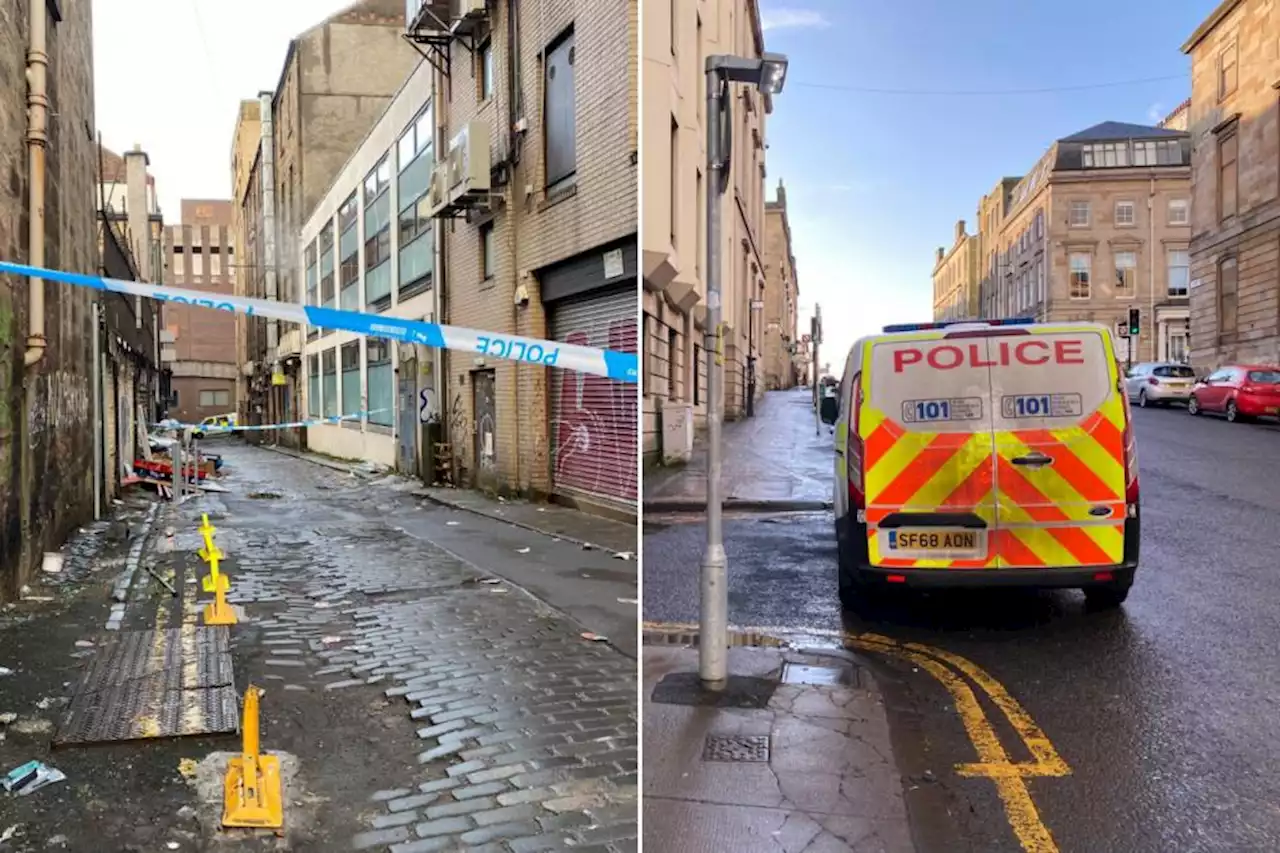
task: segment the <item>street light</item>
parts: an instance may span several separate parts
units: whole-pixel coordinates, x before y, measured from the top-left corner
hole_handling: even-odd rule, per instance
[[[706,113],[708,173],[707,215],[707,329],[704,341],[708,371],[707,543],[700,569],[701,591],[699,657],[700,678],[707,689],[722,689],[727,682],[727,562],[723,543],[721,470],[722,464],[723,373],[721,279],[721,200],[729,185],[732,148],[732,100],[728,95],[729,83],[741,83],[754,86],[766,96],[782,92],[788,61],[784,54],[766,53],[756,59],[721,54],[708,56],[705,64],[707,108]]]

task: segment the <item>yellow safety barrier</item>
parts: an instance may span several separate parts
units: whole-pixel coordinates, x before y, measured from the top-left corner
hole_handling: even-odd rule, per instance
[[[272,755],[261,755],[259,749],[259,698],[263,691],[250,684],[245,693],[243,715],[243,746],[242,755],[229,759],[225,782],[225,794],[222,826],[229,827],[283,828],[283,799],[279,757]]]
[[[203,615],[205,625],[222,625],[227,626],[237,624],[238,620],[233,607],[226,601],[226,593],[229,589],[229,579],[220,572],[220,562],[224,555],[217,547],[213,538],[216,529],[209,524],[207,513],[202,515],[202,523],[199,529],[204,538],[205,545],[199,552],[202,559],[208,562],[210,567],[210,574],[203,578],[203,587],[206,592],[214,592],[215,600],[204,608]]]

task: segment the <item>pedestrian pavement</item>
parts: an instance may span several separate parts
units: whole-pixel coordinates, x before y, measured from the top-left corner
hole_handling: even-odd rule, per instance
[[[812,388],[766,392],[756,408],[754,417],[723,424],[722,480],[726,507],[746,509],[805,510],[821,509],[830,505],[833,464],[831,428],[818,422],[812,403]],[[691,460],[682,466],[649,466],[644,473],[644,508],[646,513],[694,511],[701,509],[706,500],[707,459],[705,433],[698,437]]]
[[[729,649],[730,700],[711,701],[696,686],[697,648],[648,646],[644,647],[644,849],[672,853],[777,853],[784,850],[817,853],[908,853],[914,851],[900,779],[895,764],[884,705],[871,674],[855,662],[774,648],[733,648]]]
[[[244,615],[228,632],[236,692],[253,683],[265,688],[261,743],[291,766],[283,849],[314,851],[531,851],[569,848],[605,853],[637,849],[638,751],[635,660],[622,644],[572,617],[573,602],[539,600],[516,582],[530,556],[571,547],[540,534],[478,518],[469,526],[450,511],[418,502],[401,481],[363,477],[231,442],[224,449],[227,494],[208,494],[179,506],[165,504],[155,516],[151,537],[135,522],[132,541],[148,543],[136,562],[128,540],[100,559],[110,570],[83,577],[81,589],[31,611],[29,618],[0,626],[0,642],[16,697],[38,717],[0,743],[4,769],[40,757],[67,773],[70,780],[19,799],[0,797],[0,833],[12,824],[30,850],[58,841],[68,849],[202,849],[211,842],[232,851],[263,849],[264,839],[219,832],[220,774],[207,786],[209,761],[239,747],[235,736],[159,739],[144,730],[134,742],[48,751],[49,736],[95,659],[93,647],[166,624],[181,641],[151,651],[189,678],[205,677],[191,630],[209,596],[198,590],[199,515],[208,512],[231,584],[228,598]],[[634,563],[572,547],[589,573],[607,577],[621,564],[634,576]],[[634,593],[634,579],[578,580]],[[130,575],[124,602],[110,601],[119,575]],[[199,708],[188,708],[174,724],[208,721]],[[467,551],[469,539],[484,539],[485,549]],[[433,541],[432,523],[449,546]],[[183,704],[170,692],[164,708]]]
[[[592,548],[602,548],[612,553],[635,554],[638,550],[638,527],[635,522],[603,517],[556,504],[491,497],[478,491],[441,486],[424,486],[419,484],[413,488],[412,494],[442,505],[498,520],[533,531],[542,533]],[[277,446],[263,445],[267,449],[357,476],[375,479],[378,475],[370,468],[303,451]]]

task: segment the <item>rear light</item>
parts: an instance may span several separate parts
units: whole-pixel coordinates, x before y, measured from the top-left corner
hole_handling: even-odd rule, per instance
[[[969,330],[946,333],[943,337],[947,339],[970,338],[981,338],[1001,336],[1026,335],[1030,334],[1029,330],[1022,328],[999,328],[997,329],[985,329]]]
[[[1096,572],[1093,576],[1093,581],[1105,582],[1109,582],[1114,580],[1113,572],[1105,571],[1103,572]]]
[[[1158,379],[1155,377],[1150,377],[1147,383],[1153,386],[1157,386],[1160,384]]]
[[[886,581],[889,583],[893,583],[906,584],[906,578],[904,575],[896,574],[891,574],[886,576]]]
[[[846,446],[846,467],[848,486],[848,495],[851,511],[860,511],[865,509],[864,475],[863,471],[864,443],[860,433],[860,425],[863,396],[860,372],[853,375],[853,404],[851,421],[848,430]]]
[[[1124,460],[1126,476],[1125,502],[1130,507],[1136,507],[1139,502],[1140,492],[1135,438],[1132,425],[1131,412],[1128,395],[1125,391],[1122,378],[1117,383],[1117,391],[1122,401],[1125,418],[1125,424],[1122,440],[1124,448]]]

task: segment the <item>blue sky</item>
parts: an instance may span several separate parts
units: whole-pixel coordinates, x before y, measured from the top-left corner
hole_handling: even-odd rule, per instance
[[[1105,120],[1154,123],[1189,95],[1189,61],[1178,49],[1218,0],[1083,0],[1067,4],[1037,0],[902,0],[761,0],[767,49],[789,55],[789,76],[768,123],[768,193],[771,199],[779,177],[786,183],[804,326],[816,300],[823,306],[826,356],[837,376],[851,341],[888,323],[928,320],[931,312],[931,273],[935,248],[952,243],[956,219],[965,218],[972,234],[978,199],[1003,175],[1022,175],[1054,140]],[[1078,91],[1003,95],[887,94],[842,90],[836,86],[952,93],[1054,88],[1157,78],[1173,79]]]

